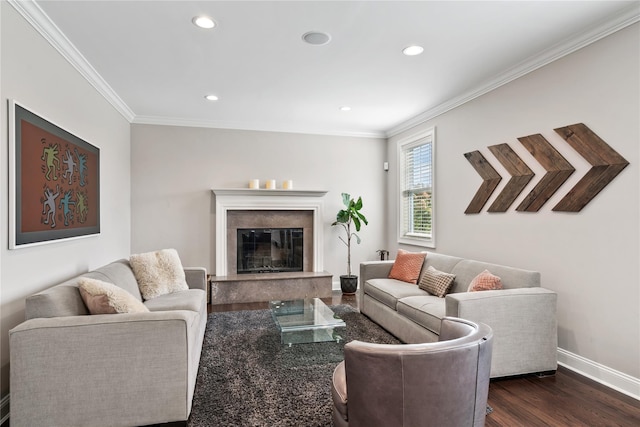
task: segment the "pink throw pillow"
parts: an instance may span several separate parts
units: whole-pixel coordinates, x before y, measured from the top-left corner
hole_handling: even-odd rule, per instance
[[[502,289],[502,285],[500,277],[494,275],[487,270],[485,270],[475,277],[471,282],[468,288],[468,292],[471,292],[487,290],[495,290]]]
[[[424,260],[426,256],[426,253],[414,253],[399,249],[397,255],[388,277],[410,283],[415,284],[417,283]]]

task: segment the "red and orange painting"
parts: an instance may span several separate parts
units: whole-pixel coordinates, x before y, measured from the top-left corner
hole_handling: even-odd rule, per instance
[[[100,232],[99,149],[18,105],[14,105],[15,160],[15,246],[25,245],[96,234]]]

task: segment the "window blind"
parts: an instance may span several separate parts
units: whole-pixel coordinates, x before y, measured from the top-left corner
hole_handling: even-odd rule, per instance
[[[401,153],[402,157],[401,186],[401,231],[403,236],[428,238],[432,236],[433,188],[433,143],[431,135],[402,147]]]

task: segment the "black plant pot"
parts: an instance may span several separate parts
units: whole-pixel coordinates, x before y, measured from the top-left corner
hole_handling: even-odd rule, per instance
[[[343,294],[348,295],[352,295],[356,292],[358,284],[358,276],[354,275],[341,275],[340,278],[341,289]]]

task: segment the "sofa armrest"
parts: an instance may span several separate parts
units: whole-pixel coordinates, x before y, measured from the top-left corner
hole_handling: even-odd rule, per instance
[[[394,260],[387,260],[385,261],[372,261],[362,262],[360,265],[360,279],[361,283],[374,278],[387,278],[390,272],[394,262]]]
[[[363,300],[363,285],[368,280],[378,278],[386,278],[388,277],[394,262],[394,260],[388,260],[384,261],[369,261],[360,263],[360,267],[359,286],[358,291],[361,304]]]
[[[198,313],[185,310],[159,312],[30,319],[10,331],[10,352],[11,422],[13,427],[41,425],[59,426],[66,425],[96,426],[107,421],[112,425],[146,425],[175,420],[186,420],[189,412],[188,393],[190,370],[198,368],[190,363]]]
[[[184,269],[187,283],[190,289],[196,289],[207,290],[207,270],[202,267],[185,267]]]
[[[540,372],[556,370],[557,366],[557,294],[550,290],[539,287],[528,288],[506,289],[475,292],[465,292],[448,294],[445,298],[446,316],[459,317],[488,325],[494,330],[494,345],[491,378],[518,374],[525,372]]]

